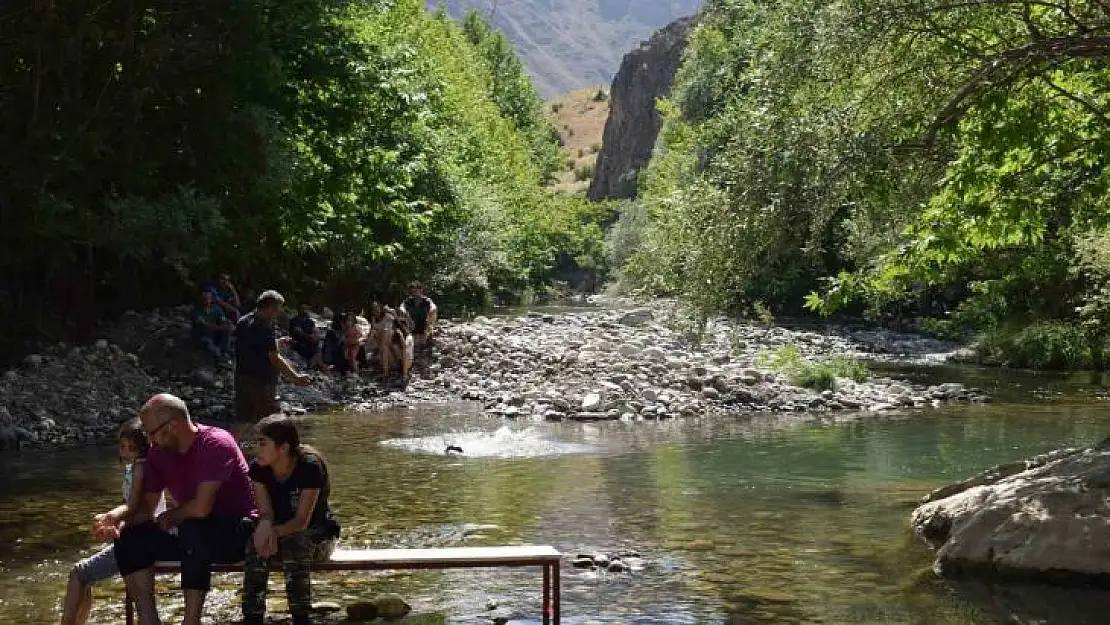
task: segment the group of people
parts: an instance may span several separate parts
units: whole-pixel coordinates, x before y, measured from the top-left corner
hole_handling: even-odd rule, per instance
[[[290,347],[312,366],[322,370],[355,374],[370,367],[375,358],[379,363],[382,376],[388,379],[398,363],[403,382],[409,378],[416,347],[421,347],[434,332],[438,312],[435,303],[426,295],[422,283],[412,283],[408,297],[395,309],[375,302],[371,304],[368,318],[350,312],[336,313],[325,332],[320,332],[308,304],[302,304],[298,314],[289,321]]]
[[[244,562],[242,610],[244,625],[259,625],[264,622],[270,561],[279,561],[285,573],[288,604],[294,625],[307,625],[311,606],[310,570],[314,561],[330,558],[341,530],[329,506],[330,481],[327,463],[318,451],[302,443],[295,422],[280,414],[268,416],[257,424],[257,445],[254,458],[248,462],[234,436],[227,431],[193,422],[184,401],[170,394],[158,394],[147,401],[136,418],[122,425],[119,438],[120,459],[125,463],[122,504],[93,518],[93,534],[111,544],[73,567],[62,609],[61,625],[84,625],[92,605],[92,584],[121,575],[131,598],[135,599],[140,625],[161,624],[155,603],[153,565],[159,561],[180,561],[185,610],[184,625],[200,625],[213,564]]]
[[[356,374],[371,367],[374,360],[378,361],[382,376],[388,380],[395,369],[399,367],[402,382],[408,380],[416,350],[434,333],[438,312],[435,303],[426,295],[422,283],[412,283],[408,297],[395,309],[375,302],[370,305],[369,318],[350,312],[336,313],[323,333],[318,326],[309,304],[301,303],[298,314],[289,321],[289,337],[285,343],[313,368],[322,371]],[[257,301],[241,299],[229,276],[224,274],[219,281],[204,288],[194,314],[192,329],[193,341],[221,367],[230,367],[232,360],[232,341],[234,337],[237,352],[240,321],[261,307],[272,291],[264,292]]]
[[[326,461],[319,452],[302,443],[294,421],[282,415],[277,399],[277,382],[282,375],[299,386],[312,383],[309,375],[298,372],[281,353],[275,324],[286,301],[278,291],[266,290],[257,297],[242,298],[227,275],[203,290],[193,327],[194,338],[220,363],[226,363],[234,340],[235,416],[240,423],[257,423],[256,455],[249,463],[231,432],[192,421],[186,403],[171,394],[158,394],[146,402],[136,418],[123,424],[119,433],[119,456],[125,465],[121,505],[94,517],[93,535],[111,544],[73,566],[63,604],[61,625],[84,625],[92,604],[92,584],[120,575],[136,604],[140,625],[159,625],[155,602],[153,566],[157,561],[180,560],[186,625],[199,625],[213,564],[243,562],[245,570],[242,606],[244,625],[263,623],[269,562],[276,558],[284,568],[289,609],[295,625],[308,624],[311,599],[309,578],[312,562],[330,557],[340,530],[329,505],[330,483]],[[375,354],[388,377],[396,360],[407,379],[415,349],[434,332],[438,309],[419,284],[413,284],[409,296],[396,310],[374,303],[368,320],[351,314],[337,315],[322,338],[306,305],[290,323],[290,347],[316,368],[355,372]]]

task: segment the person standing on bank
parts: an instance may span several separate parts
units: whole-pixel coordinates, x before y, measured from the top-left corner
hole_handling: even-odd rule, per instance
[[[140,625],[160,625],[154,595],[153,563],[160,561],[180,561],[185,611],[182,625],[200,625],[206,594],[210,588],[212,564],[233,563],[242,560],[258,514],[245,457],[231,434],[219,428],[196,424],[191,420],[186,404],[173,394],[158,394],[146,402],[139,414],[143,429],[151,443],[142,480],[143,493],[135,516],[139,518],[154,511],[165,489],[178,505],[158,515],[154,521],[125,524],[120,531],[121,520],[113,517],[101,521],[101,530],[115,529],[119,532],[114,548],[118,569],[137,608]]]
[[[264,622],[270,558],[279,559],[285,575],[287,600],[293,625],[308,625],[311,608],[310,574],[313,562],[326,560],[332,556],[340,530],[328,503],[330,484],[326,462],[321,454],[310,446],[302,445],[295,422],[283,415],[272,415],[259,422],[256,454],[249,471],[260,513],[260,521],[247,548],[242,605],[244,625],[260,625]]]
[[[424,286],[419,282],[413,282],[410,286],[410,296],[400,305],[399,310],[403,315],[407,315],[412,322],[411,333],[416,347],[422,347],[434,332],[438,314],[437,306],[424,292]]]
[[[308,385],[311,381],[310,376],[296,372],[287,360],[279,353],[274,324],[286,299],[275,290],[267,290],[260,295],[255,309],[238,320],[235,330],[236,345],[235,406],[236,421],[251,422],[281,411],[276,397],[278,377],[284,375],[300,386]]]

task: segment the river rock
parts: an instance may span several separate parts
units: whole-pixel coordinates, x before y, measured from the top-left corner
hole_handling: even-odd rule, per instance
[[[916,533],[937,550],[935,568],[944,575],[965,571],[1056,581],[1084,581],[1110,576],[1110,467],[1110,438],[1090,448],[1061,450],[1023,461],[998,466],[962,482],[936,490],[912,513],[911,523]]]
[[[388,619],[402,618],[408,614],[412,608],[403,598],[395,594],[388,594],[375,597],[370,603],[376,608],[378,617]]]
[[[601,406],[601,395],[595,392],[591,392],[584,397],[581,403],[581,410],[585,412],[595,411]]]
[[[638,309],[626,313],[621,316],[619,320],[619,324],[626,326],[640,326],[652,321],[653,316],[651,309]]]
[[[375,620],[378,616],[378,609],[376,604],[371,602],[359,602],[348,605],[346,608],[347,620],[359,622]]]

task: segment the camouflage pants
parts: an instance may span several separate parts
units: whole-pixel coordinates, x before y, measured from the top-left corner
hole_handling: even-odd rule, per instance
[[[290,614],[297,620],[306,619],[311,609],[311,598],[310,575],[313,562],[327,560],[335,549],[335,539],[317,534],[310,529],[296,534],[278,539],[278,553],[271,557],[280,561],[285,577],[285,585]],[[244,564],[245,571],[243,589],[242,610],[245,621],[261,621],[265,614],[270,558],[262,558],[255,551],[251,541]]]

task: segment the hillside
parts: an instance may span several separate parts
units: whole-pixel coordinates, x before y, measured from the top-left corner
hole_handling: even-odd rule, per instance
[[[585,190],[589,185],[601,146],[603,131],[609,112],[608,89],[599,85],[576,90],[546,102],[545,113],[562,138],[564,152],[566,156],[565,169],[557,174],[558,182],[553,186],[560,190],[576,192]]]
[[[588,86],[611,83],[625,53],[635,48],[657,30],[679,18],[695,13],[702,4],[701,0],[576,0],[572,3],[553,0],[443,0],[443,4],[452,16],[458,17],[473,8],[492,18],[492,22],[507,34],[531,73],[538,91],[545,99]],[[432,10],[441,4],[440,0],[424,0]]]

